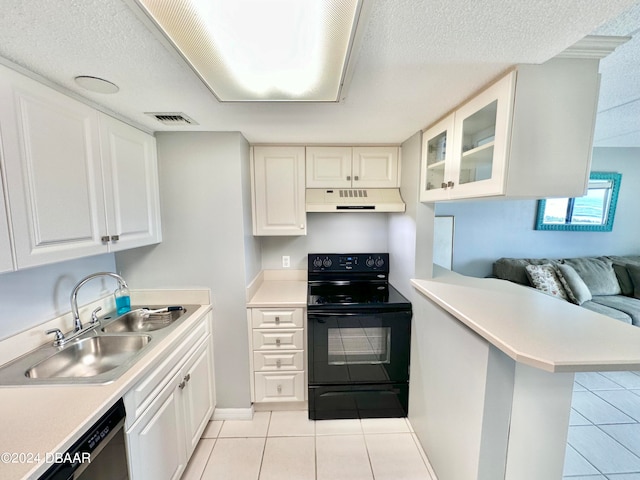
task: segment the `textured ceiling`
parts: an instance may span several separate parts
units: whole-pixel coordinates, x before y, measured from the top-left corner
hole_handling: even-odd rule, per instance
[[[632,35],[639,26],[637,5],[617,21],[609,22],[637,2],[633,0],[488,0],[480,1],[458,0],[374,0],[345,101],[338,104],[220,104],[176,53],[132,10],[130,0],[2,0],[0,7],[0,56],[149,130],[187,130],[241,131],[250,142],[292,142],[399,143],[434,121],[515,63],[542,63],[595,30],[608,35]],[[603,70],[602,97],[596,138],[604,145],[640,136],[640,82],[634,81],[640,72],[638,38],[627,43],[602,62]],[[79,74],[106,78],[121,87],[117,95],[92,94],[77,87],[72,79]],[[166,127],[143,112],[184,112],[200,124],[192,127]],[[617,119],[622,113],[624,128]]]

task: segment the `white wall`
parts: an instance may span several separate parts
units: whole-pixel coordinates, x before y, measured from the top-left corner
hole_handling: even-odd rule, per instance
[[[531,258],[541,257],[560,258],[597,255],[611,255],[640,254],[640,224],[637,211],[640,202],[640,148],[595,148],[593,154],[592,171],[610,171],[623,173],[613,232],[534,231],[537,207],[537,200],[493,200],[441,203],[436,206],[436,215],[455,215],[454,255],[453,270],[466,275],[483,277],[491,273],[492,263],[500,257]]]
[[[133,288],[178,288],[203,287],[212,290],[214,307],[214,341],[218,406],[224,408],[246,408],[250,406],[249,357],[246,315],[246,284],[257,274],[261,260],[250,230],[251,221],[248,142],[238,133],[192,132],[169,132],[157,134],[157,139],[163,230],[163,241],[160,245],[118,253],[116,259],[118,267]]]
[[[115,271],[115,262],[113,254],[106,254],[8,273],[0,274],[0,340],[37,326],[47,321],[60,316],[70,311],[70,295],[73,288],[84,276],[101,271]],[[82,288],[78,296],[79,306],[88,303],[113,293],[117,286],[115,281],[106,278],[91,281]],[[68,330],[73,329],[71,323]]]
[[[307,214],[307,235],[294,237],[261,237],[262,251],[262,268],[267,269],[282,269],[282,255],[290,255],[291,269],[307,270],[307,253],[349,253],[372,252],[388,252],[387,213],[360,213],[342,212],[340,213],[313,213]]]

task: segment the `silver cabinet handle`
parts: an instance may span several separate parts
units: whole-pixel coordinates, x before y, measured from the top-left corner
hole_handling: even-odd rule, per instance
[[[281,368],[281,359],[278,359],[276,362],[276,366],[277,368]]]
[[[449,188],[453,188],[454,187],[454,183],[453,181],[449,181],[448,180],[447,185]]]
[[[280,324],[280,318],[281,317],[277,316],[275,318],[275,324],[278,325]]]
[[[447,183],[443,182],[441,184],[441,188],[446,189],[447,187]]]
[[[182,390],[183,389],[185,388],[186,384],[186,382],[184,380],[179,383],[178,388]]]
[[[351,180],[351,176],[349,174],[346,178],[346,180],[350,181]]]
[[[282,387],[279,383],[279,385],[277,385],[277,393],[280,394],[282,393]]]
[[[357,176],[354,176],[354,180],[357,181],[359,180],[359,176],[355,175]]]
[[[102,236],[101,239],[102,242],[105,243],[109,242],[110,238],[107,234],[106,236]]]
[[[190,373],[188,373],[184,378],[185,383],[190,381],[191,377]]]
[[[118,241],[119,239],[119,235],[112,235],[110,238],[111,241]]]
[[[281,339],[279,338],[277,338],[275,342],[276,345],[279,346],[281,345]]]

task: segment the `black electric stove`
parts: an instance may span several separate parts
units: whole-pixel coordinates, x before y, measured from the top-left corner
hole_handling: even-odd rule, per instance
[[[388,283],[389,257],[387,253],[369,254],[308,254],[308,348],[309,370],[309,418],[314,419],[389,417],[407,416],[409,365],[411,303]]]

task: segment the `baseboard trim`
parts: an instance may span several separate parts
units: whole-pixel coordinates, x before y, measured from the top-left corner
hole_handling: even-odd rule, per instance
[[[253,406],[246,408],[216,408],[213,415],[212,420],[252,420],[254,411]]]

